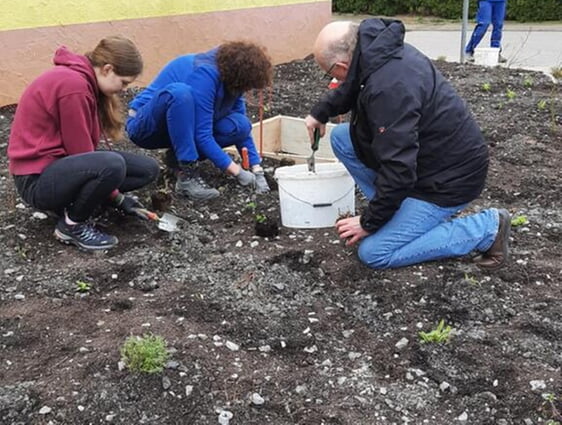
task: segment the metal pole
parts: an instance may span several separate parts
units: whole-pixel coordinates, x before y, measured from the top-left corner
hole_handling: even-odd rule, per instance
[[[469,0],[463,0],[463,9],[462,20],[461,39],[460,62],[463,63],[465,62],[465,54],[466,38],[466,34],[468,22]]]

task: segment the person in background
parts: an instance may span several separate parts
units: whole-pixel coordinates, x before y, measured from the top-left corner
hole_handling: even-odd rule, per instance
[[[476,18],[476,25],[469,41],[465,49],[467,55],[468,61],[474,62],[474,51],[486,33],[490,24],[492,24],[492,28],[490,47],[501,48],[501,43],[503,27],[505,16],[507,0],[479,0]],[[499,59],[499,63],[504,63],[508,60],[503,57],[500,52]]]
[[[131,41],[121,36],[103,38],[92,52],[81,55],[73,53],[65,47],[59,47],[54,56],[54,67],[36,78],[25,90],[18,104],[11,130],[8,146],[9,169],[14,179],[17,191],[26,203],[37,209],[53,212],[60,216],[55,228],[55,237],[62,242],[73,244],[85,250],[110,249],[118,243],[117,238],[99,230],[89,220],[97,207],[108,203],[128,213],[144,217],[142,213],[143,206],[133,197],[122,193],[140,188],[156,179],[159,171],[158,163],[151,158],[126,152],[96,150],[100,139],[106,136],[114,140],[121,139],[124,117],[118,94],[141,74],[143,63],[139,51]]]
[[[339,124],[331,131],[331,142],[334,153],[347,169],[369,202],[368,207],[358,216],[338,220],[336,226],[339,236],[349,245],[359,244],[358,254],[361,261],[371,268],[381,269],[399,267],[432,260],[461,256],[475,250],[481,253],[473,260],[482,268],[493,270],[504,265],[508,257],[510,215],[506,210],[490,209],[462,217],[454,216],[480,195],[485,183],[488,165],[488,150],[480,130],[463,101],[427,57],[410,45],[404,43],[405,28],[400,21],[385,19],[366,19],[359,25],[342,21],[330,23],[321,30],[314,45],[314,56],[319,66],[331,76],[341,81],[339,87],[326,93],[312,109],[305,121],[311,140],[314,129],[318,128],[323,135],[329,118],[352,110],[350,123]]]
[[[177,176],[176,191],[194,200],[208,200],[219,196],[218,190],[209,186],[199,173],[198,162],[208,158],[217,168],[235,177],[241,186],[255,187],[258,194],[269,191],[259,156],[251,135],[251,123],[246,115],[244,93],[252,89],[263,89],[271,84],[273,67],[270,59],[263,48],[251,42],[231,41],[205,52],[180,56],[168,63],[150,85],[130,102],[129,118],[126,127],[129,136],[133,143],[145,149],[167,148],[165,163]],[[246,148],[248,153],[251,172],[244,169],[230,158],[223,148],[234,144],[239,152]]]

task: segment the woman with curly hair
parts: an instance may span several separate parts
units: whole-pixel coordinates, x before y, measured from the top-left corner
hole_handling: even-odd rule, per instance
[[[235,177],[241,186],[255,187],[257,193],[269,191],[259,156],[251,135],[251,124],[246,115],[244,93],[252,89],[262,89],[271,84],[273,66],[263,47],[250,42],[235,41],[225,43],[207,52],[180,56],[168,63],[150,85],[130,102],[129,118],[126,126],[130,139],[138,146],[148,149],[168,148],[166,155],[166,164],[175,171],[177,177],[176,191],[194,200],[206,200],[218,197],[220,193],[204,181],[198,170],[198,161],[208,159],[219,169]],[[239,152],[247,147],[251,172],[245,170],[232,160],[222,148],[235,145]]]
[[[119,93],[142,72],[143,62],[137,47],[128,39],[121,36],[111,36],[103,38],[92,51],[84,55],[76,54],[64,47],[57,49],[53,61],[55,66],[38,77],[26,88],[19,101],[11,131],[8,147],[9,167],[19,194],[26,203],[37,209],[53,212],[60,216],[55,229],[55,237],[65,243],[71,243],[85,250],[105,250],[117,245],[117,238],[96,228],[89,220],[99,205],[111,204],[127,213],[145,218],[142,213],[143,207],[135,198],[121,193],[141,188],[157,178],[159,171],[158,163],[149,157],[128,152],[109,150],[97,150],[100,139],[106,137],[116,140],[122,139],[124,118]]]

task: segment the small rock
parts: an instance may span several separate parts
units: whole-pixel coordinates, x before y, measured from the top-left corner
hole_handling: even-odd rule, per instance
[[[269,345],[263,345],[258,348],[259,351],[262,352],[266,353],[271,351],[271,346]]]
[[[524,420],[524,424],[527,425],[533,425],[533,421],[529,418],[525,418]]]
[[[168,390],[171,386],[171,381],[167,376],[163,376],[162,379],[162,386],[164,390]]]
[[[172,360],[168,360],[165,366],[168,369],[177,369],[179,366],[179,362]]]
[[[468,420],[468,413],[465,411],[459,416],[457,418],[458,421],[465,422]]]
[[[530,384],[532,391],[541,390],[546,388],[546,385],[544,380],[532,380],[531,379]]]
[[[240,240],[236,242],[235,246],[238,248],[242,247],[243,246],[243,242]]]
[[[105,421],[108,422],[112,422],[116,415],[114,414],[109,414],[105,416]]]
[[[257,241],[253,241],[250,243],[250,247],[253,248],[257,247],[259,244],[259,242]]]
[[[233,413],[229,411],[225,410],[223,410],[219,413],[218,420],[219,424],[222,425],[229,425],[230,418],[231,420],[233,416]]]
[[[45,415],[51,413],[52,409],[51,408],[47,406],[42,406],[44,407],[41,407],[38,413],[42,415]]]
[[[443,392],[450,388],[450,384],[449,383],[444,381],[445,382],[442,382],[439,386],[440,390]]]
[[[395,345],[395,346],[398,350],[402,350],[407,346],[409,342],[408,339],[404,338],[401,338]]]
[[[386,387],[381,387],[379,390],[380,394],[384,395],[388,394],[386,393],[388,392]]]
[[[126,365],[124,361],[119,361],[117,365],[119,371],[123,371],[125,369]]]
[[[214,221],[219,219],[219,217],[216,213],[212,213],[209,218],[210,218],[210,220]]]
[[[348,356],[350,360],[354,360],[360,357],[361,357],[361,353],[355,352],[350,352],[349,351]]]
[[[185,393],[187,397],[188,397],[192,394],[193,390],[194,387],[191,385],[186,385],[185,389]]]
[[[250,399],[251,403],[258,406],[259,405],[263,405],[265,402],[264,398],[258,393],[252,393]]]
[[[226,344],[225,344],[228,349],[232,351],[238,351],[240,349],[239,345],[233,342],[229,341],[227,341]]]
[[[48,217],[45,213],[36,211],[32,215],[32,217],[40,220],[44,220],[48,218]]]

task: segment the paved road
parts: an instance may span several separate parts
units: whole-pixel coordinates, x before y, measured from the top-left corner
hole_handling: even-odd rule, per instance
[[[562,67],[562,22],[556,21],[543,23],[528,23],[506,22],[503,33],[503,54],[509,60],[504,66],[536,70],[548,73],[554,67]],[[444,56],[447,61],[460,62],[461,40],[461,24],[449,21],[419,17],[400,16],[396,18],[403,21],[406,27],[406,40],[433,59]],[[360,21],[373,16],[363,15],[333,14],[333,20],[349,20]],[[489,47],[490,28],[479,47]],[[474,21],[470,20],[465,38],[468,40],[474,27]]]
[[[503,49],[502,53],[508,60],[506,66],[513,68],[524,68],[548,72],[554,67],[562,67],[562,29],[558,31],[536,31],[531,28],[526,30],[507,30],[503,32]],[[421,30],[407,31],[406,36],[406,41],[418,48],[433,60],[443,55],[449,61],[460,61],[461,42],[461,29],[457,30],[447,30],[443,31]],[[481,48],[489,46],[490,30],[480,44]],[[472,28],[467,33],[467,40],[471,33]]]

